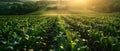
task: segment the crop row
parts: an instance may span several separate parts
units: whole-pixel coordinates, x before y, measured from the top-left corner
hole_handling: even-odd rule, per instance
[[[20,17],[16,16],[14,17],[0,17],[0,50],[13,51],[34,51],[40,51],[38,50],[45,51],[119,51],[120,45],[120,17],[112,16],[102,16],[98,17],[86,16],[33,16],[25,17],[27,16]]]

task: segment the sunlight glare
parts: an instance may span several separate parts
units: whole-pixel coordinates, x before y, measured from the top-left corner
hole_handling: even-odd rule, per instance
[[[69,2],[66,2],[69,6],[76,7],[82,6],[83,7],[88,5],[89,1],[90,0],[69,0]]]

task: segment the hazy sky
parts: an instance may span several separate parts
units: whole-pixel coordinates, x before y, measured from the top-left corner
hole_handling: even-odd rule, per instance
[[[21,0],[24,1],[41,1],[39,0]],[[47,0],[50,1],[58,1],[56,0]]]
[[[24,1],[40,1],[38,0],[21,0]]]

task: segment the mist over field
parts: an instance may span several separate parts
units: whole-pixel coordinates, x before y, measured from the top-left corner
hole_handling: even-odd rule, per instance
[[[120,51],[120,0],[0,0],[0,51]]]
[[[11,12],[11,14],[17,14],[18,14],[18,15],[23,13],[24,14],[33,13],[31,12],[36,12],[36,11],[40,13],[40,14],[44,12],[41,12],[44,10],[45,11],[47,10],[46,14],[49,10],[50,12],[48,14],[52,12],[52,14],[54,14],[53,12],[59,11],[56,13],[61,13],[72,14],[87,13],[109,13],[116,12],[120,12],[120,1],[118,0],[73,0],[75,1],[71,0],[1,0],[0,9],[1,12],[2,10],[1,14],[10,14],[9,12]],[[6,3],[3,3],[4,2]],[[15,13],[12,13],[13,12]]]

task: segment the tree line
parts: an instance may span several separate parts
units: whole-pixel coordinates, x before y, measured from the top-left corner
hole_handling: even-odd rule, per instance
[[[45,0],[41,1],[37,2],[39,1],[36,2],[30,1],[25,2],[20,0],[0,0],[0,15],[12,15],[10,14],[20,15],[21,13],[21,15],[30,13],[36,11],[38,11],[39,9],[39,11],[43,9],[48,5],[50,4],[47,4]],[[88,2],[88,7],[87,8],[94,11],[101,12],[120,12],[120,0],[90,0],[89,4]]]
[[[91,0],[91,3],[90,3],[88,8],[95,11],[102,12],[120,12],[120,0]]]
[[[45,5],[40,5],[40,3],[39,2],[35,2],[29,1],[30,2],[26,1],[28,2],[0,2],[0,15],[21,15],[30,13],[36,11],[41,10],[47,6]]]
[[[21,1],[19,0],[0,0],[0,2],[10,2],[17,1]]]

